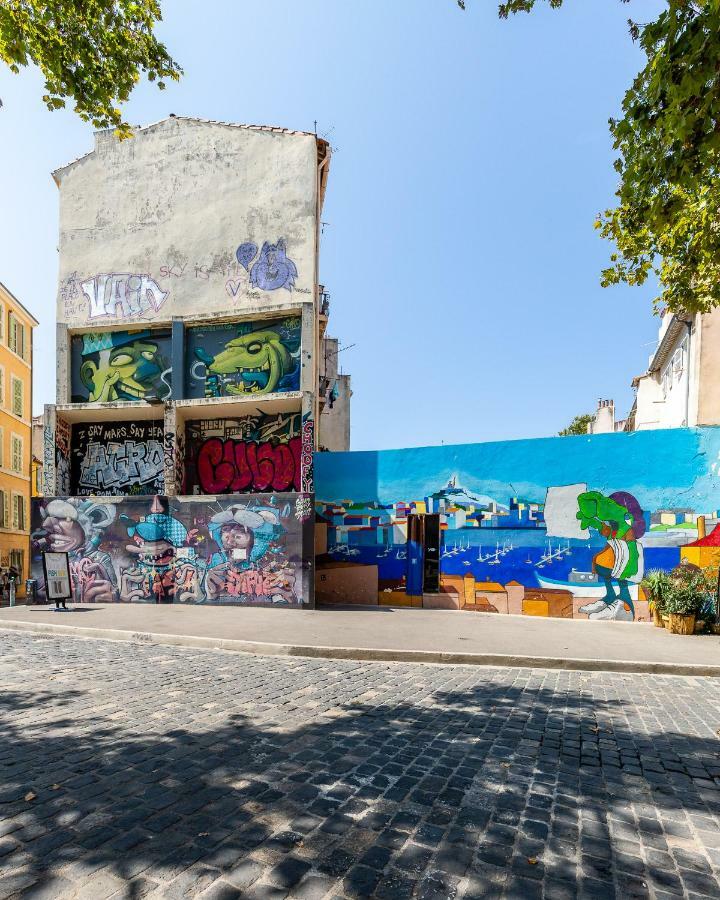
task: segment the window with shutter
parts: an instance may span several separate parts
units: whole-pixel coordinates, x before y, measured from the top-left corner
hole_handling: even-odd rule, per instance
[[[15,415],[22,418],[24,410],[23,395],[23,382],[19,379],[12,376],[12,410]]]
[[[13,518],[12,527],[17,530],[25,530],[25,498],[20,494],[14,493],[12,498],[13,502],[13,510],[12,508]]]
[[[8,347],[24,359],[25,357],[25,328],[11,312],[8,318]]]
[[[16,435],[12,435],[12,452],[11,467],[13,472],[22,473],[23,465],[23,443],[22,438]]]
[[[0,468],[4,467],[4,429],[0,426]]]
[[[5,401],[4,392],[4,368],[0,366],[0,406],[4,405],[4,399]]]
[[[2,513],[3,527],[10,527],[9,506],[9,495],[7,491],[2,491]]]

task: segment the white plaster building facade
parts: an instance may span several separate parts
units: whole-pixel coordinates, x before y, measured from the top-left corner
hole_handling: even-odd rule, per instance
[[[327,296],[318,280],[321,212],[329,173],[330,145],[314,134],[264,126],[248,126],[173,116],[137,130],[131,140],[119,141],[111,130],[96,133],[94,150],[53,173],[60,193],[59,284],[57,303],[57,397],[44,414],[43,499],[38,505],[36,526],[56,518],[47,498],[67,497],[65,511],[93,535],[104,521],[104,539],[97,535],[80,550],[88,555],[82,573],[95,568],[98,541],[110,547],[105,591],[89,590],[92,595],[134,600],[140,588],[125,575],[136,570],[125,553],[128,536],[143,546],[160,542],[173,562],[158,566],[158,552],[147,556],[144,598],[186,595],[193,602],[312,603],[313,456],[327,399],[321,375],[321,355],[329,311]],[[100,511],[90,513],[96,498],[125,498],[98,504]],[[223,545],[233,528],[238,546]]]
[[[589,433],[602,433],[621,430],[633,431],[709,425],[720,425],[720,310],[716,309],[711,312],[682,315],[669,313],[663,316],[659,329],[657,346],[649,359],[646,372],[634,378],[632,384],[636,392],[635,400],[626,420],[617,421],[613,401],[599,401],[594,420],[588,428]]]

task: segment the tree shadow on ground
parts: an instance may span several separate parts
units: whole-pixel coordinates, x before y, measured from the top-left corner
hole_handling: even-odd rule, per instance
[[[106,896],[141,897],[155,890],[161,896],[336,897],[651,897],[720,894],[713,867],[720,866],[720,743],[713,732],[720,723],[720,685],[712,680],[274,658],[18,636],[31,667],[0,693],[0,898],[11,896]]]

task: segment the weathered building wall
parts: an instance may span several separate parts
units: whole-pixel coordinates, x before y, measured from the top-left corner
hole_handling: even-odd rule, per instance
[[[54,173],[60,187],[60,264],[57,321],[75,327],[144,324],[180,316],[236,310],[289,299],[313,301],[316,282],[315,260],[317,225],[317,139],[311,135],[178,118],[171,118],[141,129],[132,140],[118,142],[110,131],[97,133],[95,151]]]
[[[647,604],[640,583],[645,572],[654,568],[670,570],[685,560],[701,565],[715,564],[720,542],[720,428],[690,428],[374,452],[320,453],[316,456],[316,510],[326,527],[329,557],[362,567],[379,566],[379,602],[394,603],[393,596],[406,588],[412,545],[407,536],[409,514],[439,514],[441,527],[440,590],[458,608],[540,615],[621,620],[648,619]]]
[[[41,554],[44,549],[69,552],[75,602],[200,603],[210,605],[247,605],[299,607],[313,604],[311,569],[306,562],[312,555],[312,498],[294,494],[259,494],[218,498],[112,497],[33,499],[32,575],[39,580],[41,598],[45,596]]]

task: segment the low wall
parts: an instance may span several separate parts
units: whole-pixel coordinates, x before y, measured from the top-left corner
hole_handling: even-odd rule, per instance
[[[32,574],[39,582],[39,600],[46,601],[42,561],[42,550],[65,551],[69,553],[75,603],[116,602],[173,603],[301,607],[313,605],[312,564],[313,542],[312,495],[286,494],[258,494],[168,498],[161,496],[32,498]]]
[[[705,566],[720,562],[720,428],[699,428],[569,437],[387,451],[316,454],[316,515],[327,528],[327,552],[332,559],[367,568],[377,564],[381,589],[392,597],[404,590],[407,564],[407,518],[410,513],[438,514],[441,522],[441,605],[462,609],[515,614],[628,621],[649,619],[647,604],[640,582],[644,573],[653,568],[670,570],[682,562]]]

